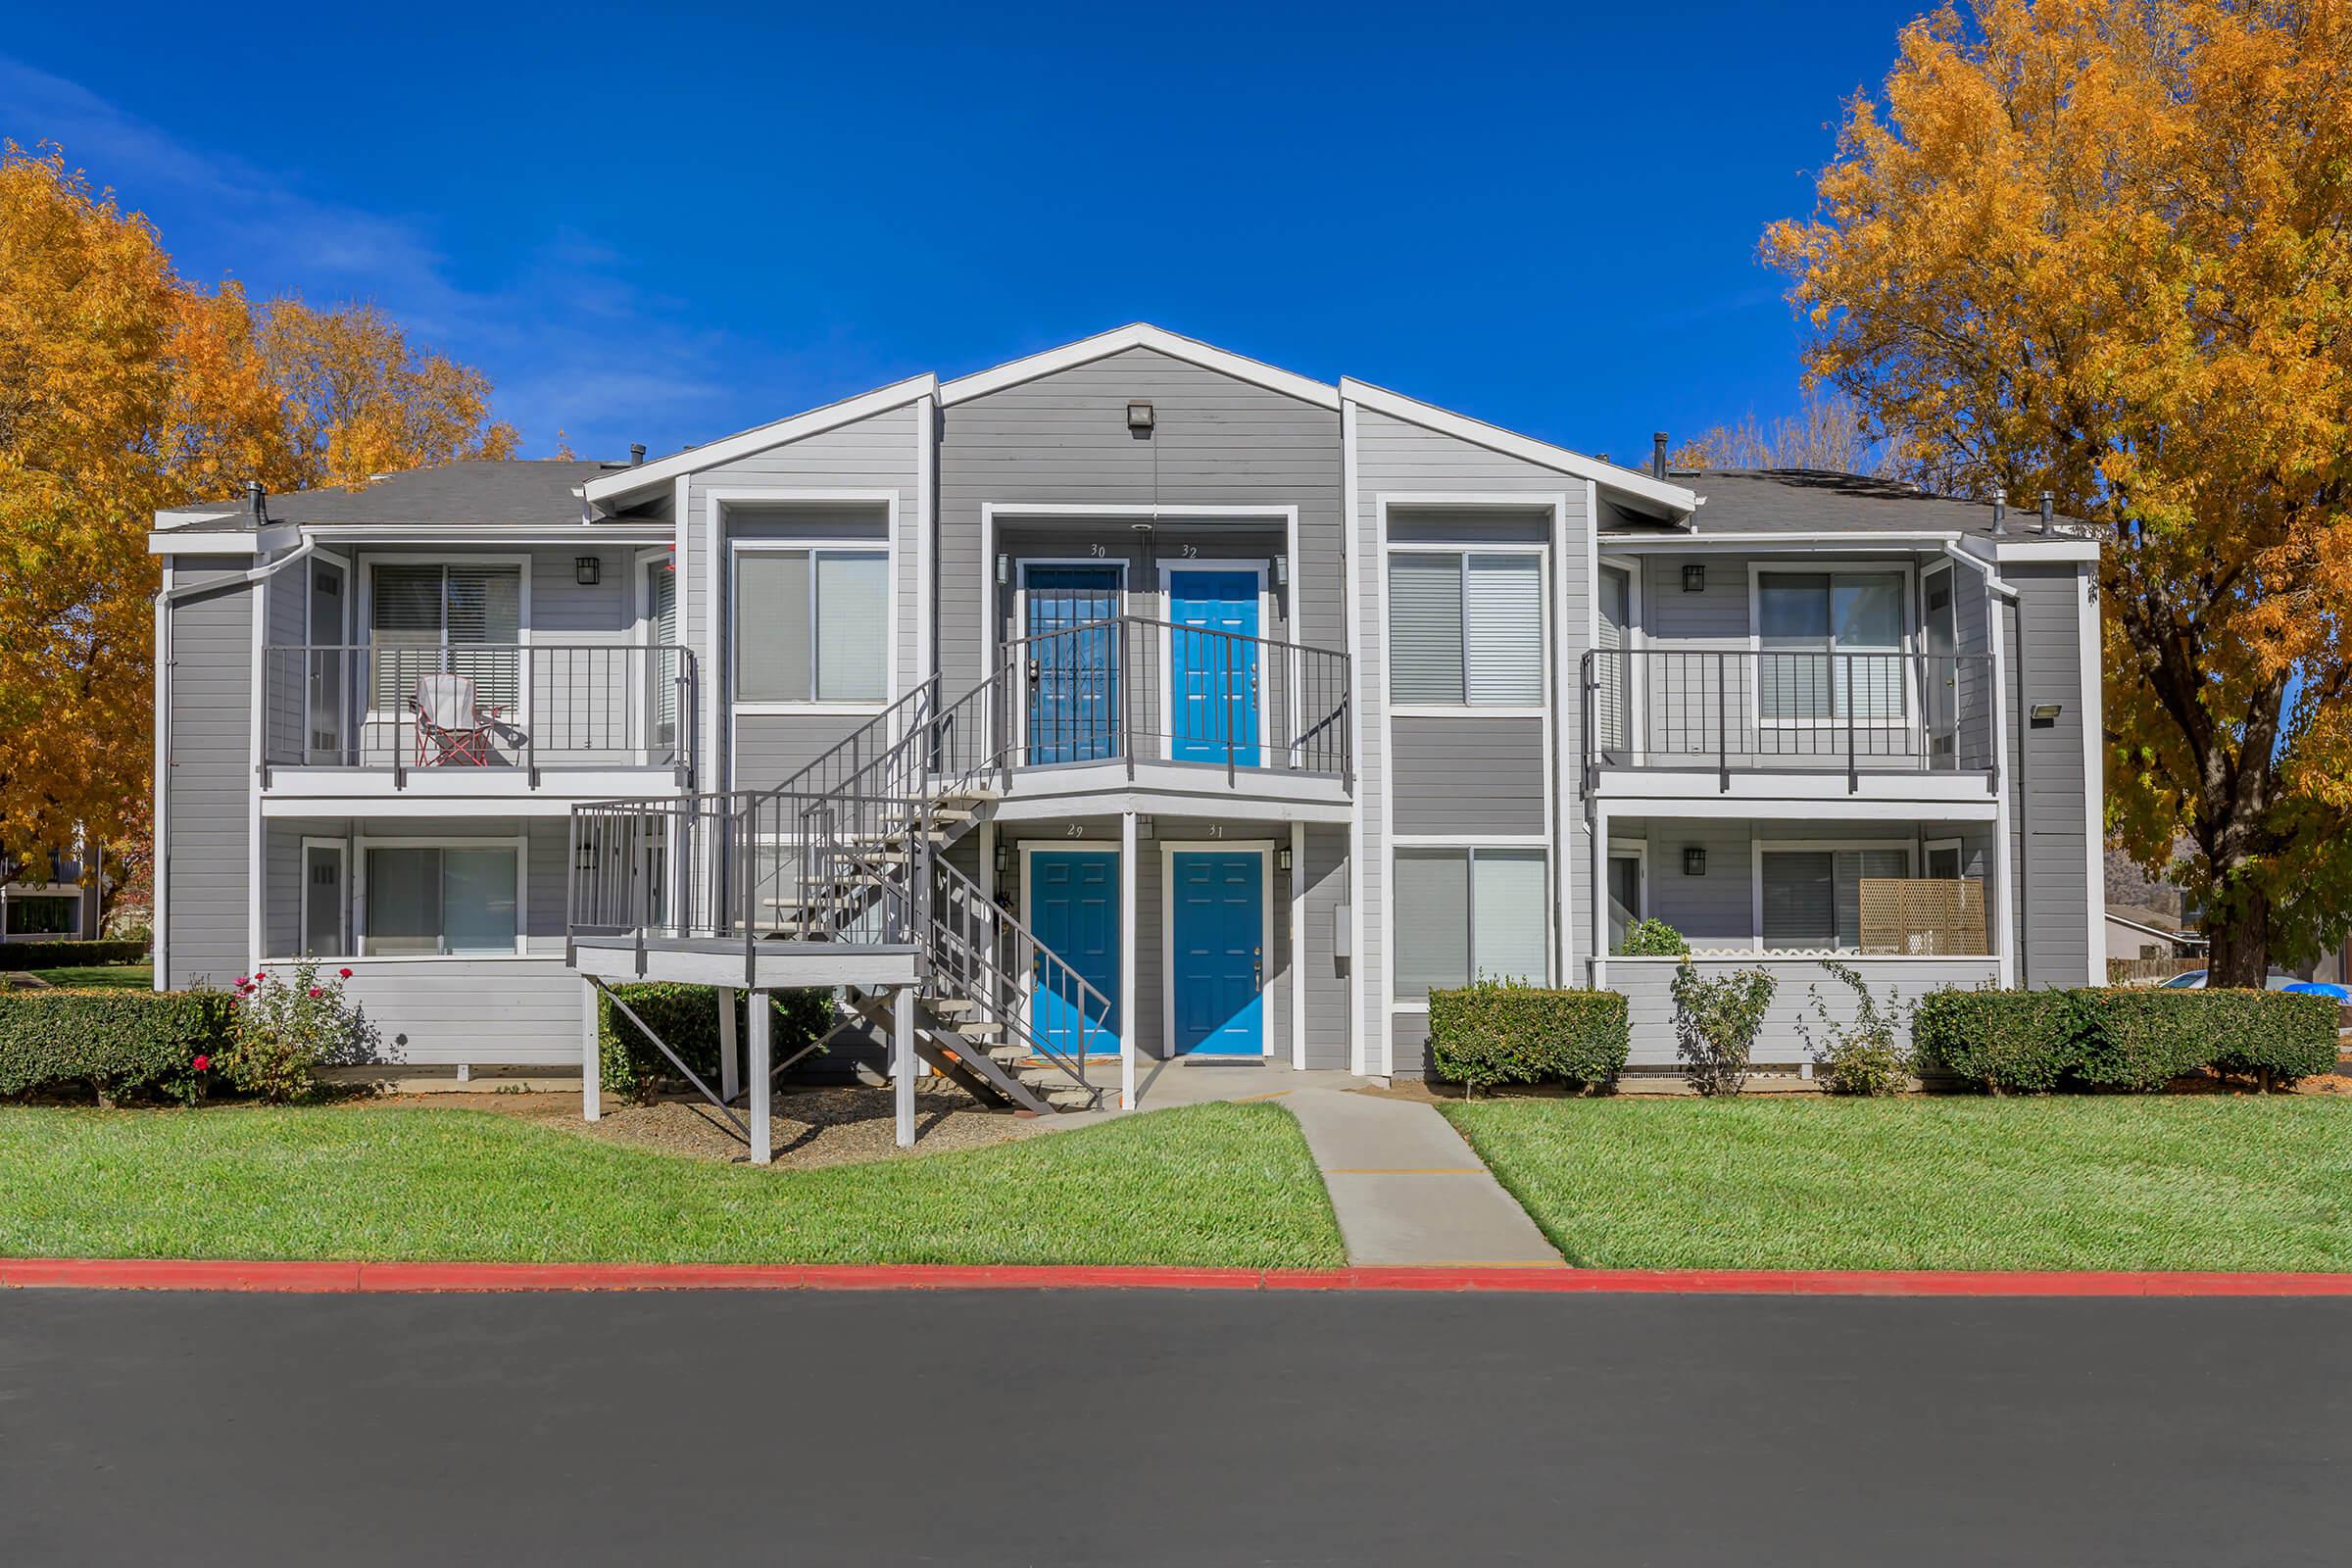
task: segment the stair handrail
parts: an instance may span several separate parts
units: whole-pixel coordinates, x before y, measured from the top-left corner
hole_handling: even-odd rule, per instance
[[[1111,1000],[946,858],[936,855],[931,861],[935,884],[926,930],[934,975],[973,990],[971,969],[978,969],[987,982],[987,996],[969,996],[1011,1035],[1017,1033],[1029,1051],[1072,1078],[1098,1102],[1105,1090],[1096,1086],[1087,1071],[1096,1044],[1108,1034]],[[1021,1003],[1049,990],[1071,1004],[1079,1021],[1075,1053],[1056,1045],[1036,1027],[1036,1007]],[[1015,956],[1007,962],[999,948],[1009,936]],[[984,923],[987,935],[977,937],[967,928]],[[1122,1037],[1119,1050],[1132,1049]],[[1024,991],[1023,980],[1036,983]]]

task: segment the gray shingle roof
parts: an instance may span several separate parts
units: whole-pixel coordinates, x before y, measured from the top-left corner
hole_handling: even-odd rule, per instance
[[[1672,475],[1705,498],[1694,518],[1696,535],[1747,532],[1926,532],[1990,535],[1993,515],[1989,505],[1930,495],[1894,481],[1825,470],[1710,468]],[[2011,535],[2030,534],[2037,521],[2033,508],[2012,505],[2007,525]]]
[[[557,460],[473,460],[395,473],[361,488],[331,488],[269,497],[268,512],[272,521],[312,524],[428,524],[441,525],[578,522],[582,507],[574,489],[611,468],[601,462]]]

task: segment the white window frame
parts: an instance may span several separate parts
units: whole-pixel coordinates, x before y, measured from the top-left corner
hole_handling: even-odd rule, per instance
[[[1077,567],[1107,568],[1115,572],[1115,616],[1123,617],[1131,612],[1131,584],[1130,564],[1123,556],[1074,557],[1018,557],[1013,571],[1012,637],[999,640],[992,651],[1000,662],[1006,651],[1027,637],[1028,575],[1032,567]],[[1018,698],[1010,704],[1015,755],[1021,758],[1024,765],[1040,765],[1028,762],[1028,723],[1031,708],[1025,684],[1017,688]],[[1123,758],[1097,759],[1099,762],[1124,761]],[[987,601],[995,602],[993,578]]]
[[[1173,760],[1175,694],[1172,689],[1172,650],[1175,634],[1172,599],[1172,575],[1188,571],[1244,571],[1253,573],[1257,584],[1260,694],[1265,690],[1263,645],[1273,641],[1268,633],[1274,617],[1267,564],[1263,561],[1195,558],[1160,562],[1158,585],[1160,619],[1167,623],[1158,639],[1158,689],[1163,710],[1160,715],[1159,759]],[[1270,766],[1265,701],[1254,704],[1257,719],[1255,740],[1260,769]],[[1290,733],[1297,734],[1297,690],[1289,692],[1293,711],[1289,716]]]
[[[1468,541],[1388,543],[1381,568],[1380,613],[1386,666],[1383,672],[1384,700],[1393,690],[1394,649],[1390,642],[1389,600],[1389,562],[1399,555],[1451,555],[1462,559],[1464,610],[1463,646],[1465,700],[1459,704],[1401,703],[1387,701],[1387,712],[1397,717],[1446,717],[1548,718],[1551,714],[1547,699],[1532,704],[1478,704],[1468,701],[1469,617],[1467,574],[1470,556],[1520,556],[1534,559],[1538,564],[1540,631],[1540,692],[1549,694],[1553,689],[1550,544],[1544,542],[1480,543]],[[1396,504],[1410,507],[1410,499]]]
[[[634,643],[647,651],[649,687],[654,674],[651,650],[658,648],[658,625],[651,600],[651,570],[665,561],[671,563],[673,602],[678,623],[679,646],[684,648],[685,616],[684,582],[677,580],[683,571],[670,545],[643,546],[631,554],[629,593],[633,608]],[[660,696],[648,691],[646,712],[632,715],[632,721],[642,732],[633,753],[639,765],[649,765],[660,710]],[[678,695],[673,722],[678,732],[673,745],[682,749],[688,728],[687,696]]]
[[[1605,878],[1609,862],[1619,858],[1632,858],[1638,862],[1638,895],[1639,906],[1634,915],[1634,924],[1650,917],[1647,906],[1649,883],[1647,841],[1618,839],[1613,837],[1607,840],[1602,858],[1602,869]],[[1601,935],[1601,945],[1605,947],[1607,933],[1604,925]],[[1603,912],[1605,917],[1607,890],[1603,889]],[[1604,952],[1603,958],[1620,956]]]
[[[1761,594],[1762,578],[1773,574],[1833,576],[1837,574],[1897,575],[1903,579],[1897,594],[1906,619],[1898,651],[1902,673],[1902,712],[1889,718],[1851,718],[1852,729],[1906,729],[1920,723],[1915,664],[1920,636],[1918,564],[1908,560],[1838,560],[1830,561],[1751,560],[1748,564],[1749,650],[1753,674],[1748,681],[1750,719],[1760,729],[1849,728],[1849,720],[1842,716],[1819,718],[1772,718],[1762,714],[1762,673]],[[1823,652],[1836,654],[1832,624],[1833,646]]]
[[[351,843],[346,837],[307,836],[301,837],[298,863],[300,867],[300,895],[297,913],[298,923],[294,961],[302,961],[306,956],[314,961],[356,956],[357,942],[354,936],[356,917],[354,905]],[[341,952],[304,956],[300,951],[310,929],[309,914],[314,900],[308,874],[311,852],[315,849],[328,849],[335,852],[341,862],[340,886],[343,904],[338,922]]]
[[[528,833],[519,835],[443,836],[354,836],[349,877],[352,911],[350,942],[354,949],[364,951],[367,939],[367,882],[368,851],[376,848],[455,851],[512,848],[515,858],[516,932],[514,955],[498,954],[365,955],[365,963],[466,962],[527,956],[528,935]]]
[[[1906,859],[1906,875],[1915,879],[1920,873],[1920,848],[1916,839],[1841,838],[1838,839],[1753,840],[1751,844],[1751,950],[1757,953],[1799,957],[1814,954],[1816,950],[1766,950],[1762,932],[1764,898],[1762,866],[1765,854],[1786,852],[1802,853],[1901,850]],[[1830,947],[1824,951],[1843,956],[1877,956],[1836,947],[1838,933],[1833,929]],[[1833,866],[1833,924],[1835,920],[1835,870]]]
[[[379,564],[456,566],[518,566],[518,605],[517,647],[526,649],[531,641],[531,557],[526,554],[466,554],[369,551],[357,556],[358,596],[352,607],[355,645],[366,648],[369,665],[364,723],[383,723],[401,716],[374,709],[373,652],[372,607],[375,569]],[[517,726],[528,726],[531,674],[528,653],[518,654],[516,712],[511,718]],[[446,585],[440,646],[447,650]]]
[[[1598,628],[1601,622],[1597,573],[1604,568],[1623,571],[1629,580],[1628,616],[1624,647],[1627,652],[1627,735],[1630,752],[1639,757],[1643,751],[1645,701],[1644,660],[1638,653],[1647,645],[1644,606],[1644,572],[1640,558],[1600,554],[1594,558],[1595,578],[1592,588],[1593,603],[1593,649],[1598,650]]]
[[[1386,969],[1391,1010],[1427,1012],[1427,997],[1411,998],[1397,994],[1395,943],[1395,912],[1396,861],[1402,853],[1433,850],[1465,851],[1473,861],[1480,851],[1519,854],[1541,852],[1544,868],[1545,976],[1536,983],[1547,987],[1557,985],[1558,858],[1547,835],[1404,835],[1393,839],[1388,850],[1387,908],[1390,948]],[[1475,927],[1475,868],[1471,874],[1468,937],[1469,979],[1474,984],[1479,973]]]
[[[1967,856],[1965,840],[1955,837],[1942,837],[1924,840],[1920,847],[1919,874],[1925,876],[1927,867],[1932,864],[1934,856],[1940,851],[1950,851],[1955,855],[1959,868],[1958,875],[1963,880],[1967,879],[1966,865]]]
[[[1174,889],[1173,857],[1179,853],[1254,853],[1259,858],[1261,911],[1259,985],[1261,1027],[1261,1058],[1270,1061],[1276,1056],[1272,1007],[1267,1002],[1273,990],[1274,958],[1273,872],[1276,845],[1271,839],[1241,839],[1237,840],[1160,840],[1161,900],[1160,905],[1160,973],[1163,978],[1162,990],[1161,1045],[1166,1059],[1175,1060],[1173,959]],[[1298,978],[1292,976],[1289,983],[1295,986]]]
[[[726,599],[727,634],[727,680],[732,711],[740,715],[829,714],[869,715],[885,711],[897,696],[895,644],[897,636],[898,593],[895,541],[887,537],[811,537],[804,539],[730,538]],[[848,701],[744,699],[737,696],[741,682],[739,593],[741,559],[747,555],[782,555],[804,554],[809,557],[810,620],[808,627],[811,675],[816,675],[816,558],[821,555],[880,556],[884,562],[886,580],[884,646],[885,693],[883,699]]]

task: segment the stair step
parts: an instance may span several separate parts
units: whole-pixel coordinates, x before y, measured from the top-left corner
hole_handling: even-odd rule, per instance
[[[952,1026],[958,1034],[973,1038],[1002,1035],[1005,1029],[1003,1023],[991,1020],[972,1019],[954,1022]]]
[[[956,1016],[975,1010],[979,1004],[970,999],[955,998],[925,998],[926,1004],[935,1012],[947,1017]]]
[[[1045,1093],[1042,1097],[1050,1105],[1062,1110],[1080,1110],[1093,1108],[1097,1099],[1092,1092],[1073,1086]]]

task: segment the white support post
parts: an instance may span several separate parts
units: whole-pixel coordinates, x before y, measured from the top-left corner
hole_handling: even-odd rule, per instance
[[[737,992],[732,988],[721,987],[715,989],[719,1013],[719,1066],[721,1100],[731,1104],[741,1092],[741,1066],[736,1005]]]
[[[1302,820],[1291,823],[1290,845],[1292,867],[1290,874],[1289,948],[1290,1054],[1295,1070],[1306,1067],[1306,900],[1308,885],[1305,825]]]
[[[750,990],[749,1055],[747,1078],[751,1161],[756,1164],[769,1164],[773,1158],[770,1115],[772,1088],[770,1080],[771,1066],[772,994],[764,989]]]
[[[600,998],[596,986],[583,976],[579,982],[580,1002],[580,1032],[583,1120],[594,1122],[601,1119]]]
[[[1121,814],[1121,898],[1119,1004],[1120,1009],[1119,1049],[1120,1105],[1123,1110],[1136,1109],[1137,1080],[1134,1041],[1138,1013],[1136,992],[1136,942],[1138,864],[1138,827],[1136,811],[1129,809]]]
[[[1594,990],[1605,989],[1607,946],[1609,815],[1605,806],[1595,808],[1592,817],[1592,903],[1590,986]]]
[[[897,1146],[910,1149],[915,1144],[915,1086],[918,1073],[915,1041],[917,1000],[914,987],[908,986],[900,989],[894,1000],[894,1093]]]

